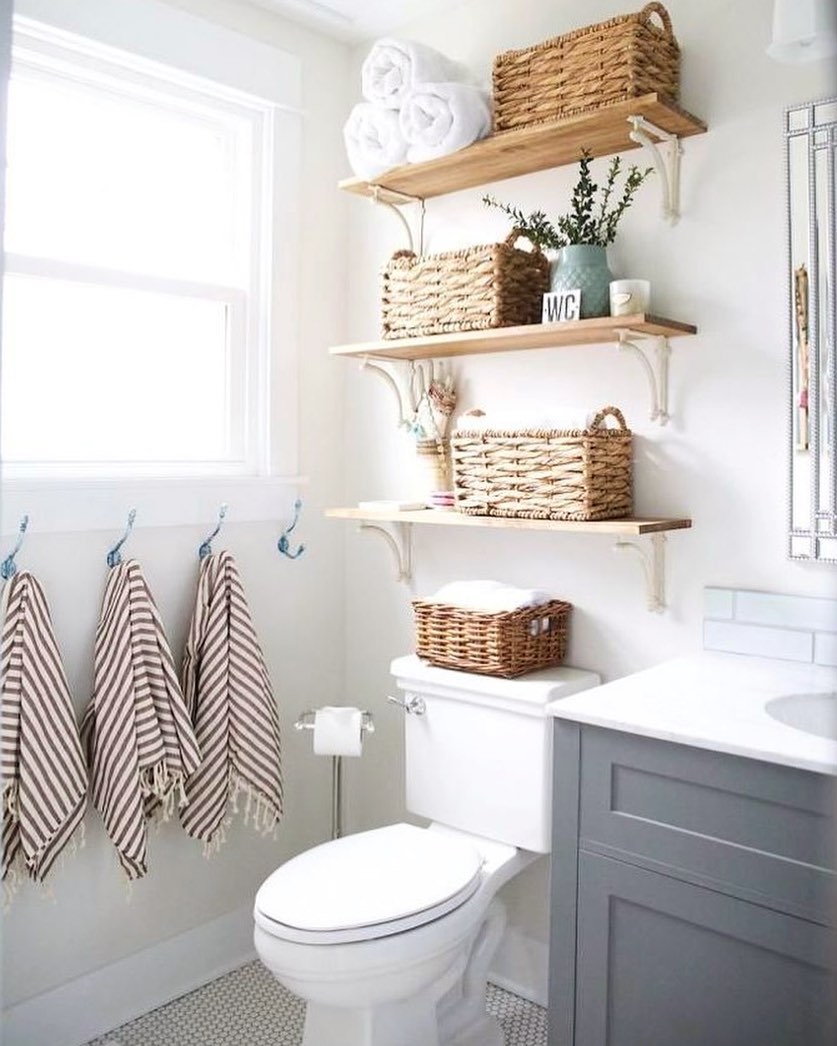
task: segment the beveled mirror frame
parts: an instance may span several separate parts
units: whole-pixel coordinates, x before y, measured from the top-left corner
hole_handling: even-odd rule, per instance
[[[835,153],[837,149],[837,99],[831,98],[787,108],[784,129],[787,208],[788,317],[788,441],[789,451],[788,556],[795,560],[837,562],[837,443],[835,409],[837,405],[837,317],[835,313]]]

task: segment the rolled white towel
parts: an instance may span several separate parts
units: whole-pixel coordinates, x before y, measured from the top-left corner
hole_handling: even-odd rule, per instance
[[[400,125],[402,134],[407,143],[407,162],[421,162],[452,153],[487,135],[491,131],[492,118],[487,93],[470,84],[454,82],[420,83],[407,96],[400,111]]]
[[[401,132],[397,112],[363,101],[354,106],[344,127],[344,137],[349,163],[356,176],[370,180],[389,169],[403,164],[406,159],[406,143]]]
[[[489,580],[476,580],[447,583],[428,600],[466,609],[489,612],[507,612],[533,606],[538,606],[550,601],[552,597],[543,590],[520,588]]]
[[[406,40],[384,38],[377,41],[364,61],[361,70],[362,94],[367,101],[395,110],[400,108],[409,92],[418,84],[463,80],[468,79],[467,69],[429,46]]]

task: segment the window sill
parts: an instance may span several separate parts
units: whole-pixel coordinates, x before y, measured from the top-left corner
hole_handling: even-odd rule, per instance
[[[118,530],[123,527],[130,509],[137,508],[137,527],[158,527],[212,524],[217,518],[219,505],[228,504],[227,523],[281,520],[289,517],[299,488],[308,484],[308,477],[296,476],[246,476],[98,480],[94,479],[16,479],[3,481],[0,510],[0,530],[4,536],[16,533],[23,515],[29,514],[31,533],[50,533],[98,530]]]

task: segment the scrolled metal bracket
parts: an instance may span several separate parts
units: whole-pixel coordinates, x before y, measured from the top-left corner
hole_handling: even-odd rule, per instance
[[[630,550],[640,558],[645,576],[647,596],[647,610],[656,613],[661,613],[666,609],[665,590],[665,549],[666,539],[664,534],[660,533],[650,534],[651,546],[651,551],[650,555],[635,542],[619,540],[614,544],[614,551],[621,551]]]
[[[406,426],[415,413],[415,405],[410,391],[412,372],[409,364],[403,361],[373,361],[368,357],[364,357],[360,365],[362,370],[368,370],[381,376],[396,397],[399,420],[399,426]]]
[[[674,225],[680,217],[680,161],[683,151],[679,137],[664,130],[641,116],[629,116],[628,120],[632,128],[629,134],[630,139],[641,145],[650,153],[653,164],[661,180],[662,190],[662,210],[664,219]]]
[[[618,348],[630,351],[639,361],[648,381],[651,401],[650,419],[664,425],[671,419],[668,410],[668,398],[670,346],[667,337],[643,335],[631,330],[618,330]],[[656,359],[653,363],[643,349],[635,341],[640,338],[653,341]]]
[[[396,565],[396,581],[409,582],[412,578],[412,529],[409,523],[394,522],[387,525],[382,523],[362,522],[359,526],[359,530],[376,532],[384,538],[394,557]]]
[[[425,207],[425,201],[421,198],[403,194],[391,189],[383,189],[379,186],[373,184],[370,188],[370,198],[373,204],[388,208],[398,219],[402,225],[406,235],[409,251],[420,255],[423,251]],[[418,246],[416,250],[416,239],[408,221],[399,206],[408,203],[415,203],[419,205],[418,233]],[[389,199],[382,199],[381,192],[397,199],[398,204]]]

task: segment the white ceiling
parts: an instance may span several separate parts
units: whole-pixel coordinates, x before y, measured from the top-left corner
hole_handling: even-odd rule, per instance
[[[454,0],[250,0],[250,2],[313,28],[327,35],[351,42],[356,42],[389,34],[405,23],[425,15],[430,15],[450,7]]]

